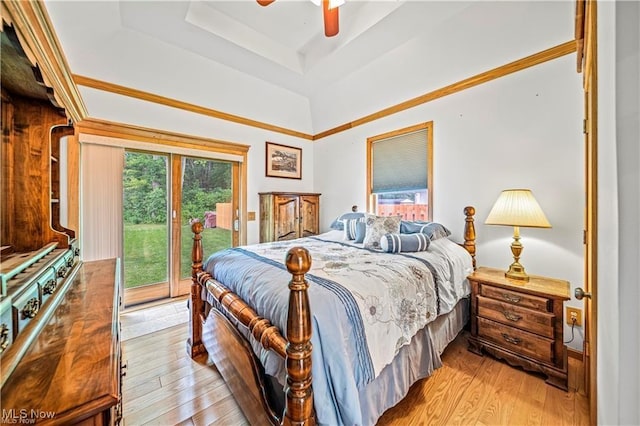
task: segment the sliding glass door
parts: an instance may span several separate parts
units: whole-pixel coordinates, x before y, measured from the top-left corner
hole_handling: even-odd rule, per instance
[[[232,196],[232,164],[228,162],[182,157],[182,178],[181,227],[182,232],[181,245],[180,278],[191,278],[191,257],[192,241],[191,224],[194,219],[198,219],[204,224],[203,239],[204,253],[208,254],[232,246],[233,227],[235,218],[233,213]]]
[[[198,220],[204,224],[203,240],[204,254],[209,254],[238,244],[238,163],[183,156],[126,151],[124,178],[124,271],[125,305],[131,305],[157,299],[187,294],[190,288],[192,235],[191,225],[194,220]]]
[[[125,151],[125,163],[123,177],[123,208],[124,232],[123,256],[125,299],[125,304],[129,305],[169,296],[169,226],[168,215],[169,207],[168,190],[169,186],[168,173],[169,155],[130,151]]]

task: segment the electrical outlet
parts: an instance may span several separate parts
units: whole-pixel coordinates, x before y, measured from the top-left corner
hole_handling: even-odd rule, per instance
[[[567,324],[572,325],[573,325],[573,319],[575,319],[575,326],[581,327],[582,325],[582,312],[580,309],[572,307],[566,307],[566,313],[565,317]]]

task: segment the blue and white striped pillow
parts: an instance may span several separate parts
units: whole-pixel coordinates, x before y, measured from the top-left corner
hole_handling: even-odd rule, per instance
[[[344,240],[356,240],[355,243],[361,243],[363,240],[357,241],[357,237],[359,236],[358,227],[363,228],[360,232],[364,240],[363,229],[366,229],[365,218],[361,217],[362,218],[349,219],[343,220],[344,228]]]
[[[390,253],[411,252],[426,251],[430,244],[430,240],[427,235],[420,233],[407,234],[389,233],[382,236],[380,242],[380,248],[384,251]]]
[[[427,235],[431,241],[441,238],[447,237],[452,234],[445,226],[439,223],[435,222],[413,221],[406,221],[402,220],[400,226],[400,234],[408,234],[421,233]]]

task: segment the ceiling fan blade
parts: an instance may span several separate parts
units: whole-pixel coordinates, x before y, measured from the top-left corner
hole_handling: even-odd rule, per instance
[[[339,31],[339,7],[330,8],[330,0],[322,0],[323,10],[323,18],[324,22],[325,36],[330,37],[337,35]]]
[[[267,6],[274,2],[276,0],[257,0],[258,4],[260,4],[262,6]]]

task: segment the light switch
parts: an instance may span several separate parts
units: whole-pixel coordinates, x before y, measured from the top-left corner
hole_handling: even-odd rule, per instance
[[[255,221],[256,219],[256,212],[254,211],[249,211],[247,214],[247,220],[250,221]]]

